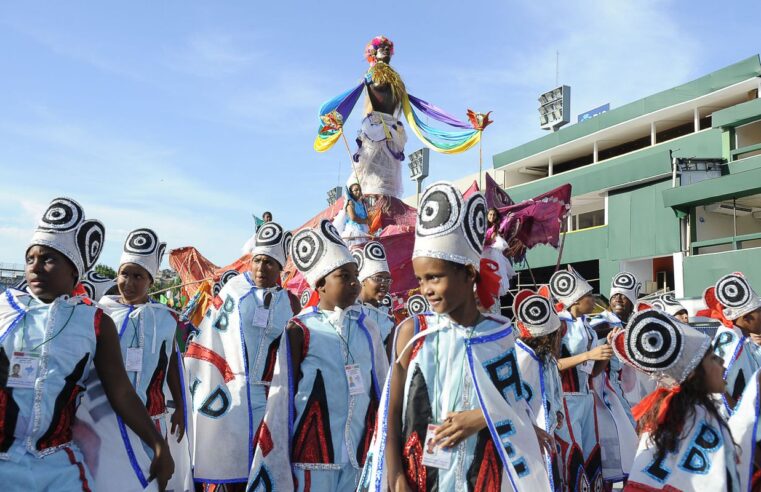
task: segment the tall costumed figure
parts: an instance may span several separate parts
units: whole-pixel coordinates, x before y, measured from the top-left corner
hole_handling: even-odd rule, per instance
[[[435,151],[448,154],[464,152],[480,142],[482,130],[491,122],[488,114],[481,114],[468,110],[468,122],[461,121],[436,106],[408,93],[401,77],[389,64],[394,52],[394,44],[383,35],[372,39],[366,47],[365,54],[370,67],[359,84],[323,104],[320,110],[320,123],[313,147],[319,152],[326,152],[341,138],[351,156],[352,168],[351,180],[359,183],[364,195],[385,195],[400,198],[403,192],[401,170],[407,136],[404,125],[400,119],[402,115],[413,132],[425,145]],[[366,90],[364,117],[356,142],[358,150],[352,153],[343,131],[343,126],[361,95]],[[442,130],[430,126],[421,118],[421,114],[455,130]]]

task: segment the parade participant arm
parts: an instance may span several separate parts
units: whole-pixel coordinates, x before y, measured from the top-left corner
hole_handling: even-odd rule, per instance
[[[134,431],[154,452],[154,456],[150,466],[150,475],[148,480],[157,479],[160,490],[164,490],[174,471],[174,464],[166,442],[158,432],[127,376],[123,363],[119,340],[114,324],[110,317],[103,315],[101,319],[94,364],[110,404],[118,415],[130,429]]]
[[[358,224],[368,224],[369,218],[362,218],[357,215],[354,209],[354,203],[350,201],[347,206],[346,210],[349,217],[352,221]]]
[[[300,377],[300,367],[302,359],[302,354],[304,339],[304,335],[300,326],[292,322],[289,322],[286,332],[290,346],[291,362],[291,370],[293,385],[293,395],[297,394]]]
[[[288,294],[291,308],[294,316],[298,314],[300,312],[301,308],[299,298],[289,291],[288,290]]]
[[[591,350],[577,355],[559,359],[557,364],[559,372],[560,371],[571,368],[591,360],[595,361],[594,367],[591,375],[594,377],[603,371],[613,354],[612,348],[606,342],[597,346]]]
[[[183,400],[183,390],[179,370],[179,362],[177,358],[177,351],[176,347],[173,343],[172,354],[167,375],[167,383],[175,404],[175,409],[171,418],[171,434],[175,435],[178,443],[182,440],[185,432],[185,418]]]
[[[389,400],[387,441],[385,455],[387,466],[388,487],[391,492],[407,492],[412,490],[407,483],[402,463],[402,437],[401,433],[402,425],[401,421],[404,387],[410,356],[410,349],[402,353],[399,362],[392,361],[393,367],[390,389]],[[397,338],[396,352],[399,353],[407,344],[414,334],[414,323],[413,319],[408,319],[398,327],[399,332]]]

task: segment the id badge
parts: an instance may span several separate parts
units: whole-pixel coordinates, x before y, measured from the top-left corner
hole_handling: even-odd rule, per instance
[[[14,352],[10,361],[10,369],[7,381],[7,387],[12,388],[34,388],[39,369],[40,357],[40,353],[26,352]]]
[[[142,367],[143,349],[139,347],[135,347],[133,348],[127,348],[126,357],[126,363],[125,365],[128,372],[142,372]]]
[[[438,429],[439,425],[428,424],[423,449],[423,454],[422,465],[433,467],[440,469],[449,469],[451,465],[451,449],[445,449],[439,444],[434,444],[435,431]]]
[[[354,395],[364,394],[365,390],[362,376],[359,364],[351,364],[345,366],[346,375],[348,383],[349,389],[349,394],[353,396]]]
[[[261,327],[266,327],[268,323],[269,319],[269,310],[262,308],[257,308],[254,314],[253,325]]]

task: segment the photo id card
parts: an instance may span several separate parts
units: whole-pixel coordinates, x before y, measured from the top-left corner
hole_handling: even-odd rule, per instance
[[[439,426],[438,425],[428,424],[423,449],[423,454],[422,465],[429,466],[441,469],[449,469],[451,465],[451,449],[445,449],[439,444],[434,444],[435,433]]]
[[[131,372],[142,372],[142,367],[143,349],[140,347],[133,347],[127,348],[126,357],[126,361],[125,365],[126,371]]]
[[[14,352],[11,358],[7,383],[7,387],[12,388],[34,388],[35,382],[38,374],[40,359],[39,353],[23,352]]]
[[[349,394],[352,395],[365,394],[365,389],[361,372],[359,364],[350,364],[345,366],[346,375],[348,383],[349,389]]]

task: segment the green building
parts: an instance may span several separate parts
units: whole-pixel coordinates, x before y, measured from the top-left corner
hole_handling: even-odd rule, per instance
[[[761,291],[761,89],[761,64],[757,55],[687,83],[624,105],[493,156],[495,176],[515,201],[528,199],[568,182],[573,185],[572,205],[560,264],[572,264],[607,296],[612,275],[624,269],[637,275],[646,293],[665,288],[675,291],[679,298],[697,298],[723,274],[742,270]],[[532,284],[527,265],[538,282],[547,282],[558,260],[558,250],[540,245],[527,254],[527,264],[518,265],[518,284]]]

